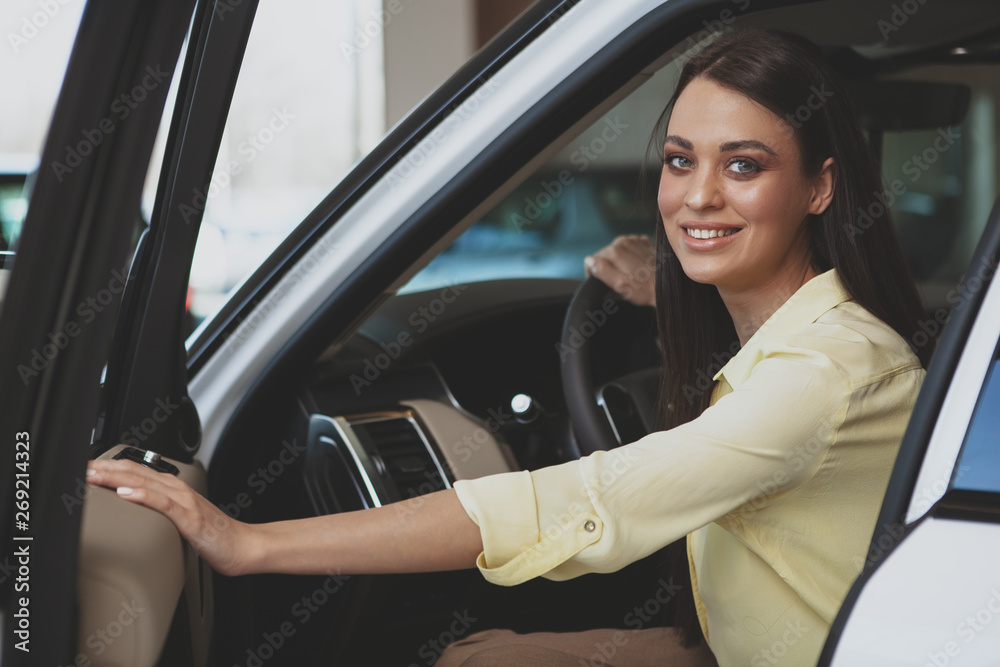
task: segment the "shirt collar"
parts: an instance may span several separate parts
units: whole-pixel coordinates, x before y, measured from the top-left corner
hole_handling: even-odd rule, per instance
[[[776,338],[794,334],[814,322],[825,313],[840,304],[852,298],[840,279],[835,269],[831,269],[805,283],[781,305],[753,335],[734,357],[713,377],[716,381],[723,375],[734,390],[748,378],[752,369],[764,356],[763,347]]]

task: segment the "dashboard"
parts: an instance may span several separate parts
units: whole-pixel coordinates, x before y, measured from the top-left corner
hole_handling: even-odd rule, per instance
[[[387,301],[347,344],[324,355],[300,399],[307,421],[306,482],[315,510],[327,512],[367,508],[449,487],[454,481],[568,460],[574,455],[572,436],[560,387],[560,370],[557,349],[566,305],[579,283],[567,280],[506,280],[452,286],[397,296]],[[530,397],[530,411],[515,414],[511,400],[518,395]]]
[[[580,282],[571,280],[519,279],[466,284],[395,296],[387,301],[346,344],[323,355],[299,400],[306,422],[306,485],[316,512],[332,512],[368,508],[446,488],[457,480],[554,464],[579,457],[561,387],[559,345],[567,306]],[[595,377],[603,383],[630,371],[656,366],[650,341],[653,329],[652,313],[635,310],[613,319],[594,336],[599,353],[591,356]]]

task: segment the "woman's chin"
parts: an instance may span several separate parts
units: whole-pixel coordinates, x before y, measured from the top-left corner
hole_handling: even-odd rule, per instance
[[[724,280],[724,276],[729,273],[717,266],[708,266],[701,262],[686,263],[682,262],[681,265],[686,276],[696,283],[718,285],[720,281]]]

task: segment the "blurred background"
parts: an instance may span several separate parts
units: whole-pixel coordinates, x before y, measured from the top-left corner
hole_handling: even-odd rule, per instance
[[[526,0],[260,0],[212,180],[186,197],[188,203],[205,211],[190,281],[187,320],[191,329],[211,315],[276,246],[399,121],[532,3]],[[583,277],[582,258],[621,234],[651,234],[656,221],[637,180],[653,126],[675,84],[679,67],[665,67],[593,124],[573,138],[409,281],[404,292],[463,282],[518,277]],[[905,167],[936,140],[938,128],[884,132],[880,138],[886,183],[901,181],[907,190],[891,203],[905,253],[930,307],[943,303],[967,264],[991,205],[995,188],[996,104],[990,91],[992,74],[984,71],[961,130],[962,140],[914,178]],[[84,5],[84,0],[3,0],[0,18],[5,44],[0,47],[0,73],[8,96],[0,106],[0,298],[12,265],[32,179]],[[147,170],[142,212],[137,212],[136,239],[152,208],[164,147],[159,140]],[[953,74],[946,68],[929,67],[918,74],[927,81],[949,82]],[[164,135],[174,101],[170,97],[160,130]]]
[[[195,203],[204,198],[205,216],[192,273],[189,306],[194,324],[210,314],[275,246],[392,127],[530,4],[530,0],[261,0],[212,181],[190,197]],[[5,43],[0,48],[0,72],[8,95],[0,111],[0,268],[10,268],[26,206],[23,186],[35,169],[84,7],[84,0],[5,0],[0,7],[0,25]],[[149,220],[164,145],[159,140],[147,173],[142,216]]]

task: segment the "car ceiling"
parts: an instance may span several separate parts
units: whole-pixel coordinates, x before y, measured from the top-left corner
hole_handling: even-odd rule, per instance
[[[830,0],[757,13],[747,17],[747,24],[765,24],[772,28],[798,32],[821,44],[850,45],[867,58],[879,59],[948,44],[976,36],[1000,26],[1000,14],[996,0],[951,0],[944,2],[929,0],[903,0],[874,2],[870,0]],[[893,21],[894,7],[898,10]]]

